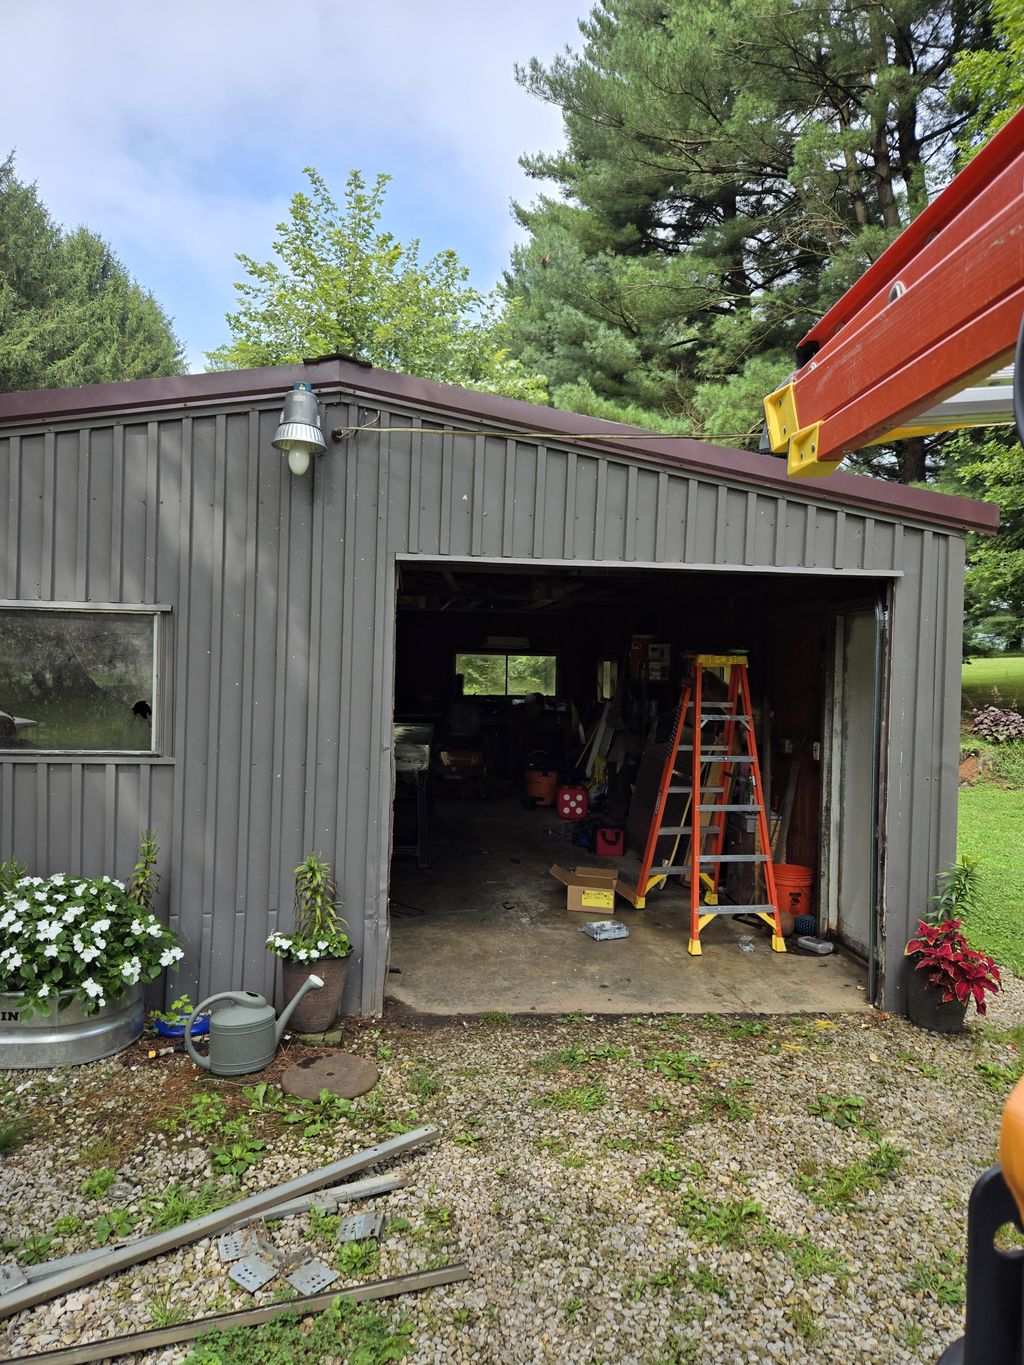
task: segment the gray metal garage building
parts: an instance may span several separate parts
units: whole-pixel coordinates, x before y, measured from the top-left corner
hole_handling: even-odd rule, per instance
[[[787,731],[808,754],[802,858],[816,869],[820,923],[869,963],[870,994],[889,1009],[900,1007],[902,944],[955,848],[964,534],[995,527],[995,508],[851,476],[795,485],[774,458],[664,437],[330,359],[300,366],[0,396],[0,495],[8,508],[0,621],[31,642],[60,621],[71,676],[84,667],[73,641],[122,638],[153,665],[153,684],[100,749],[87,749],[56,721],[0,736],[0,858],[15,855],[37,872],[127,870],[142,828],[156,829],[163,850],[164,906],[188,953],[173,990],[274,989],[265,935],[290,916],[293,866],[314,846],[335,860],[356,948],[346,1001],[348,1010],[381,1009],[389,954],[388,901],[396,698],[435,655],[520,638],[530,599],[551,605],[531,616],[573,687],[653,610],[703,648],[748,641],[780,735]],[[271,445],[285,392],[297,380],[314,385],[329,448],[300,479]],[[41,711],[53,676],[33,679]],[[102,690],[102,659],[89,674]]]

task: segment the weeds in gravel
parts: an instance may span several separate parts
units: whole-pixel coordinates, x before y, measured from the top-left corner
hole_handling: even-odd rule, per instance
[[[787,1249],[795,1271],[801,1279],[816,1279],[829,1276],[835,1280],[841,1291],[845,1292],[848,1284],[850,1272],[847,1263],[838,1253],[829,1248],[820,1246],[805,1235],[793,1241]]]
[[[224,1124],[225,1143],[210,1147],[210,1161],[216,1172],[238,1177],[261,1160],[266,1148],[266,1143],[254,1137],[244,1120],[232,1120]]]
[[[196,1191],[176,1183],[142,1199],[141,1208],[143,1213],[149,1220],[149,1231],[154,1232],[168,1229],[215,1211],[231,1202],[237,1196],[216,1182],[206,1181]]]
[[[419,1069],[409,1079],[410,1089],[422,1100],[428,1099],[435,1095],[441,1088],[441,1080],[424,1069]]]
[[[99,1216],[93,1221],[91,1229],[95,1244],[102,1246],[109,1242],[117,1242],[129,1237],[137,1222],[137,1218],[123,1209],[113,1209]]]
[[[937,1263],[916,1262],[912,1277],[907,1282],[907,1288],[914,1293],[925,1293],[934,1298],[939,1305],[950,1307],[961,1307],[965,1302],[966,1296],[965,1275],[962,1262],[953,1252],[943,1251]]]
[[[288,1108],[288,1100],[284,1093],[279,1086],[265,1082],[261,1082],[254,1086],[245,1086],[242,1090],[242,1097],[249,1106],[249,1113],[282,1112]]]
[[[76,1215],[65,1215],[54,1222],[53,1229],[54,1235],[62,1238],[74,1235],[85,1227],[85,1220]]]
[[[853,1129],[866,1136],[873,1138],[879,1137],[877,1127],[868,1114],[866,1101],[857,1095],[833,1096],[820,1091],[815,1100],[807,1106],[808,1115],[823,1117],[830,1121],[841,1130]]]
[[[643,1063],[647,1070],[656,1071],[668,1079],[679,1082],[692,1082],[698,1079],[701,1072],[707,1065],[704,1061],[681,1050],[671,1051],[658,1050],[648,1054]]]
[[[754,1087],[756,1083],[753,1079],[743,1077],[727,1081],[719,1090],[702,1098],[701,1103],[701,1116],[705,1119],[717,1118],[726,1121],[744,1121],[753,1117],[754,1108],[744,1096],[744,1092]]]
[[[117,1173],[114,1169],[104,1168],[96,1171],[82,1182],[80,1192],[84,1198],[95,1200],[102,1198],[117,1180]]]
[[[717,1202],[706,1199],[690,1187],[680,1197],[676,1219],[677,1223],[696,1237],[725,1246],[741,1246],[755,1235],[763,1219],[762,1204],[753,1200],[738,1200]]]
[[[861,1197],[877,1187],[885,1180],[893,1178],[907,1159],[906,1151],[881,1140],[866,1159],[853,1161],[841,1166],[829,1163],[819,1165],[811,1160],[801,1163],[796,1181],[797,1187],[815,1203],[830,1208],[856,1204]]]
[[[410,1350],[412,1326],[406,1318],[391,1320],[373,1306],[354,1303],[338,1298],[326,1312],[311,1319],[288,1314],[251,1329],[239,1328],[205,1334],[186,1360],[186,1365],[320,1365],[327,1360],[343,1360],[361,1365],[382,1365],[403,1360]]]
[[[341,1245],[334,1254],[333,1263],[336,1269],[344,1276],[352,1278],[368,1275],[375,1273],[379,1264],[379,1250],[375,1240],[370,1239],[348,1242]]]
[[[999,1092],[1005,1092],[1012,1088],[1022,1076],[1022,1066],[1019,1061],[1015,1066],[1006,1066],[994,1061],[983,1060],[976,1063],[976,1069],[986,1085]]]
[[[510,1021],[510,1017],[508,1013],[503,1011],[485,1011],[479,1017],[479,1023],[484,1026],[494,1027],[508,1024]]]
[[[606,1091],[604,1086],[598,1084],[567,1087],[540,1097],[536,1102],[537,1106],[554,1108],[561,1111],[573,1111],[582,1113],[591,1112],[602,1106],[606,1099]]]
[[[223,1127],[226,1117],[226,1107],[219,1095],[209,1092],[202,1092],[193,1096],[189,1103],[180,1105],[168,1119],[162,1121],[158,1126],[164,1131],[173,1135],[185,1129],[190,1129],[198,1133],[211,1132]]]
[[[26,1120],[16,1118],[0,1122],[0,1155],[6,1155],[11,1153],[28,1140],[32,1132],[30,1124]]]
[[[575,1296],[567,1301],[563,1307],[563,1313],[567,1320],[574,1323],[586,1305],[585,1299],[579,1296]]]
[[[915,1350],[923,1343],[924,1331],[920,1324],[915,1321],[908,1320],[904,1325],[900,1333],[900,1341],[911,1350]]]
[[[787,1313],[797,1335],[809,1346],[817,1344],[825,1334],[812,1308],[807,1303],[798,1303],[791,1306]]]
[[[17,1251],[18,1259],[25,1264],[30,1265],[40,1264],[48,1259],[55,1238],[53,1236],[35,1235],[24,1238],[20,1243],[15,1244]]]
[[[168,1294],[154,1294],[150,1297],[149,1305],[150,1322],[153,1328],[163,1328],[172,1326],[187,1320],[188,1312],[184,1307],[173,1305]]]
[[[660,1189],[674,1191],[683,1183],[685,1176],[682,1170],[662,1164],[654,1169],[645,1173],[641,1178],[642,1183],[652,1185]]]
[[[326,1089],[320,1091],[317,1101],[287,1097],[281,1121],[288,1126],[302,1126],[302,1134],[306,1137],[316,1137],[336,1126],[341,1120],[349,1118],[355,1111],[352,1101],[336,1095]]]

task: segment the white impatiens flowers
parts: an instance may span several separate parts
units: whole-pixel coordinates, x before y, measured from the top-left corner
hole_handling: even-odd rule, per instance
[[[51,878],[23,877],[0,888],[0,993],[21,995],[20,1010],[30,1015],[34,1006],[50,1008],[54,996],[75,999],[86,1013],[91,1013],[142,982],[153,981],[165,967],[175,968],[185,955],[172,931],[162,925],[146,906],[132,899],[123,883],[113,878],[71,878],[59,873]]]

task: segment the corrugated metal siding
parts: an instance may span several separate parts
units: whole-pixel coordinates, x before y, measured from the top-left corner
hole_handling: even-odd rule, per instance
[[[262,947],[266,933],[290,912],[292,867],[313,846],[335,860],[356,948],[347,1006],[372,1011],[381,1002],[387,949],[386,904],[395,556],[712,566],[731,571],[902,574],[894,595],[886,904],[891,925],[925,902],[934,868],[953,854],[956,699],[943,687],[957,663],[962,540],[811,500],[668,471],[585,449],[490,434],[454,435],[411,412],[327,402],[324,427],[414,426],[413,432],[361,430],[317,462],[312,478],[292,479],[270,444],[278,405],[87,424],[81,428],[0,437],[0,492],[8,506],[3,595],[9,598],[171,604],[165,762],[19,759],[1,764],[0,855],[16,854],[41,871],[127,869],[141,828],[156,827],[164,850],[166,905],[188,948],[187,968],[171,986],[202,993],[233,987],[273,990],[273,965]],[[901,931],[890,935],[890,954],[902,951]]]

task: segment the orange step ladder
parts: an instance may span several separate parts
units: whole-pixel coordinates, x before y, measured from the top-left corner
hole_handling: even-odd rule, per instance
[[[691,924],[688,952],[694,956],[702,954],[700,933],[718,915],[755,914],[772,928],[772,950],[786,952],[781,926],[749,689],[747,656],[739,654],[698,654],[691,657],[693,673],[683,679],[679,705],[635,888],[619,883],[617,887],[638,909],[643,908],[648,893],[672,875],[690,876]],[[763,903],[735,905],[718,900],[722,863],[745,862],[762,867],[767,900]],[[728,814],[735,812],[757,815],[755,853],[725,853],[724,848]],[[710,700],[704,696],[704,672],[708,670],[728,670],[728,695],[726,700]],[[664,823],[669,795],[686,795],[682,824]],[[657,843],[666,836],[674,836],[673,850],[668,860],[654,867]],[[684,835],[689,835],[689,853],[680,861],[675,861]],[[682,741],[688,722],[692,732],[692,743]]]

